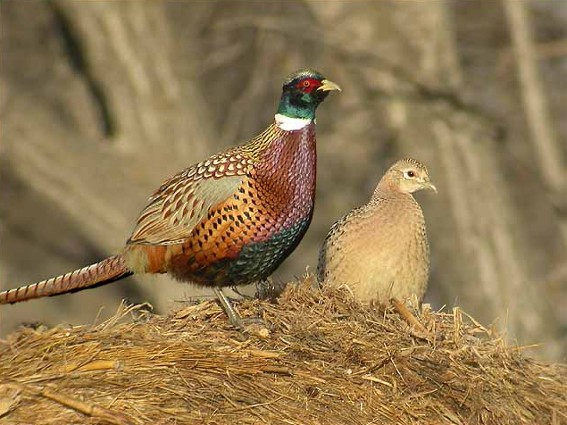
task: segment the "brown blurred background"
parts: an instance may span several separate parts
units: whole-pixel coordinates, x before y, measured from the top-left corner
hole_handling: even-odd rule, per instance
[[[342,86],[343,93],[331,95],[318,111],[318,196],[313,224],[301,245],[276,274],[275,279],[289,279],[315,268],[318,248],[332,222],[356,205],[366,202],[382,173],[396,159],[409,155],[427,163],[440,195],[418,194],[427,218],[432,250],[432,272],[427,300],[435,308],[459,306],[487,326],[494,324],[520,345],[543,344],[532,352],[544,359],[565,360],[567,353],[567,115],[567,4],[564,0],[376,1],[167,1],[143,2],[109,1],[6,1],[0,2],[0,288],[8,288],[54,276],[91,263],[121,249],[150,193],[169,175],[260,132],[273,118],[284,76],[299,67],[314,67]],[[114,312],[120,300],[151,303],[159,313],[192,294],[194,288],[160,277],[143,277],[84,292],[0,308],[0,335],[25,322],[89,324]]]

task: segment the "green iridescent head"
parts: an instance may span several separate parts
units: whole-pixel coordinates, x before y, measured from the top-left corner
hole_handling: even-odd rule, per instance
[[[327,96],[330,91],[337,90],[341,90],[337,84],[324,78],[319,72],[313,70],[305,69],[293,73],[286,79],[283,86],[282,95],[277,113],[290,118],[315,119],[315,111],[318,106]]]

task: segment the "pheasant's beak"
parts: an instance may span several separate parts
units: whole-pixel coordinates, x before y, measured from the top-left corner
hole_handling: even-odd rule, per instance
[[[332,91],[336,90],[341,91],[341,90],[340,86],[332,81],[325,79],[321,81],[322,85],[317,88],[317,90],[326,91]]]
[[[434,185],[429,181],[428,181],[424,183],[424,189],[433,190],[437,195],[438,191],[435,185]]]

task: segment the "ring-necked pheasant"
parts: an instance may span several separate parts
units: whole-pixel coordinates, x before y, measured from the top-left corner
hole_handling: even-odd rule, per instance
[[[135,273],[168,273],[178,280],[214,287],[221,303],[234,324],[240,324],[219,288],[246,284],[263,279],[270,275],[300,242],[311,221],[314,203],[316,170],[315,110],[331,90],[340,90],[338,85],[312,70],[300,70],[286,79],[274,122],[261,133],[247,143],[224,151],[188,168],[165,181],[150,198],[148,204],[142,211],[132,234],[122,252],[89,266],[60,276],[22,287],[0,292],[0,304],[13,303],[39,297],[52,296],[107,284]]]
[[[397,162],[389,168],[378,184],[370,200],[367,204],[353,210],[338,221],[332,226],[321,248],[318,266],[318,276],[321,283],[335,286],[346,285],[357,299],[363,302],[373,301],[384,304],[388,303],[391,298],[406,300],[415,296],[420,302],[426,292],[429,270],[429,249],[423,212],[411,193],[424,189],[438,191],[430,180],[426,167],[421,163],[412,159],[405,159]]]

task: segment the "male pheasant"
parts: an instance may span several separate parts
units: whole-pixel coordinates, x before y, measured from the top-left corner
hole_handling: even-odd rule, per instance
[[[263,279],[270,275],[300,242],[311,221],[314,204],[316,173],[315,110],[331,90],[340,90],[338,85],[312,70],[301,70],[288,77],[284,83],[280,103],[273,123],[247,143],[224,151],[188,168],[165,181],[151,197],[139,217],[134,230],[122,252],[92,265],[60,276],[22,287],[0,292],[0,304],[13,303],[39,297],[52,296],[107,284],[135,273],[168,273],[178,280],[213,287],[233,323],[238,324],[233,312],[219,288],[246,284]]]
[[[423,212],[411,193],[424,189],[437,190],[430,180],[426,167],[421,163],[412,159],[405,159],[397,162],[387,171],[378,184],[369,203],[353,210],[334,224],[331,228],[320,251],[318,267],[318,276],[321,283],[337,286],[346,285],[357,299],[363,302],[377,302],[385,304],[392,298],[407,300],[415,297],[421,302],[426,290],[429,271],[429,249]]]

